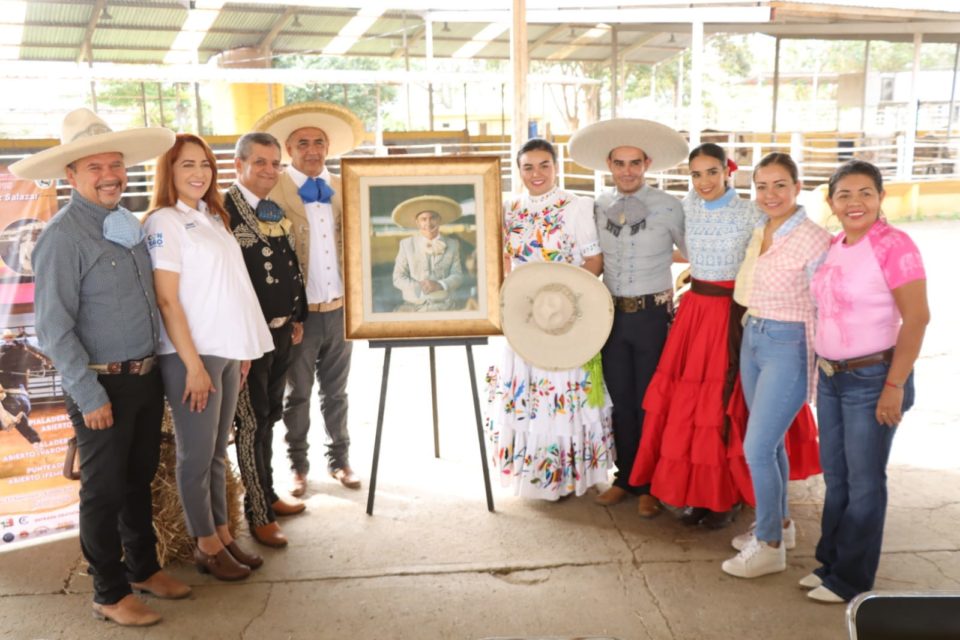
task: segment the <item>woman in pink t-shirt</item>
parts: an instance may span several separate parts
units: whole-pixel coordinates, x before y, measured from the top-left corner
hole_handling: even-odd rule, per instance
[[[821,535],[815,554],[821,566],[800,581],[800,585],[810,589],[809,597],[824,602],[844,602],[872,588],[880,556],[887,497],[885,469],[896,428],[914,400],[913,370],[929,318],[925,274],[920,254],[907,234],[890,226],[882,216],[881,207],[884,196],[880,171],[868,162],[853,160],[841,166],[828,182],[828,201],[843,230],[834,238],[826,258],[814,276],[812,290],[818,309],[815,344],[819,367],[817,414],[820,428],[821,461],[826,486]]]

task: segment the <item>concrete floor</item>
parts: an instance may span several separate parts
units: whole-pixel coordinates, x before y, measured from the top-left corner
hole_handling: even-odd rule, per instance
[[[426,348],[394,350],[374,517],[365,515],[366,491],[348,491],[320,473],[312,474],[306,514],[282,521],[292,545],[278,552],[258,546],[266,565],[242,584],[222,584],[183,565],[168,569],[194,586],[194,597],[182,602],[149,601],[165,618],[160,625],[142,630],[123,629],[90,618],[91,588],[75,537],[0,555],[0,638],[23,639],[165,638],[396,639],[599,636],[632,639],[786,638],[824,640],[847,638],[843,606],[819,605],[807,599],[795,582],[814,567],[813,548],[817,540],[823,487],[820,478],[792,484],[791,507],[798,526],[798,547],[788,555],[788,571],[746,582],[723,574],[718,564],[733,553],[729,538],[747,528],[753,514],[743,513],[732,528],[718,532],[685,528],[667,514],[649,522],[636,517],[632,501],[609,509],[593,505],[590,495],[553,504],[518,500],[494,483],[496,514],[486,510],[463,348],[438,349],[440,381],[441,458],[434,460]],[[890,468],[890,505],[877,589],[960,589],[960,441],[956,382],[960,377],[960,341],[955,336],[960,309],[947,256],[956,250],[960,221],[904,225],[921,246],[927,264],[934,317],[917,370],[918,399],[896,438]],[[368,480],[383,351],[357,343],[350,386],[353,464]],[[474,351],[480,374],[496,359],[502,339]],[[322,434],[315,433],[314,465],[322,470]]]

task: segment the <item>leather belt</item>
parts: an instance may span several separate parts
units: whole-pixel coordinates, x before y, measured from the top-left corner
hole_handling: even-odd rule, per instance
[[[156,364],[156,357],[151,355],[141,359],[88,365],[89,369],[101,375],[115,375],[119,374],[138,375],[147,375],[153,370]]]
[[[271,319],[268,323],[268,327],[271,329],[279,329],[285,326],[291,319],[293,315],[289,315],[284,317],[278,317]]]
[[[830,360],[822,357],[818,357],[818,366],[829,378],[838,373],[842,373],[876,364],[892,362],[894,350],[895,349],[891,348],[882,352],[845,360]]]
[[[628,297],[614,296],[613,299],[615,308],[626,313],[632,313],[649,308],[661,306],[667,306],[672,304],[673,296],[673,291],[668,289],[657,293]]]
[[[327,302],[308,304],[307,308],[309,312],[323,312],[332,311],[341,308],[343,305],[343,296],[334,300]]]
[[[691,278],[691,283],[690,290],[695,293],[710,297],[732,297],[734,290],[732,286],[726,287],[713,282],[700,280]]]

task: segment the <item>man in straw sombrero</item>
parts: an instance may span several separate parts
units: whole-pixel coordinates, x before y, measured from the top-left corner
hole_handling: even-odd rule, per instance
[[[341,222],[342,208],[340,177],[330,174],[325,165],[327,156],[339,156],[357,147],[363,140],[363,123],[349,110],[334,104],[310,102],[281,107],[266,114],[253,126],[254,130],[270,133],[284,146],[284,158],[289,164],[268,197],[280,205],[293,225],[296,253],[305,282],[308,310],[301,343],[294,346],[283,415],[287,431],[288,454],[293,474],[292,494],[297,497],[305,495],[310,464],[307,453],[310,422],[310,398],[315,376],[319,383],[320,405],[327,437],[327,471],[347,488],[358,489],[362,483],[349,464],[348,404],[346,391],[352,348],[344,337]]]
[[[458,303],[451,294],[463,283],[463,269],[461,263],[460,243],[456,237],[440,235],[440,226],[451,222],[461,217],[462,209],[459,203],[448,197],[437,195],[424,195],[403,201],[394,208],[392,215],[393,221],[401,227],[418,230],[416,234],[401,240],[393,272],[393,285],[401,291],[404,302],[395,311],[437,311],[454,309]]]
[[[40,236],[34,251],[36,329],[40,346],[62,375],[66,407],[76,432],[81,472],[79,519],[80,544],[94,580],[93,615],[122,625],[143,626],[156,623],[161,617],[131,593],[133,588],[161,598],[188,597],[191,588],[162,572],[157,561],[150,486],[158,465],[164,390],[153,352],[160,329],[150,262],[139,220],[119,204],[127,183],[126,167],[150,161],[174,145],[173,131],[156,127],[115,132],[93,112],[82,107],[65,116],[60,145],[33,155],[10,166],[10,171],[22,179],[66,179],[73,188],[69,202],[53,217]]]
[[[613,329],[601,353],[605,380],[613,402],[613,423],[617,456],[617,470],[613,486],[596,499],[602,505],[616,504],[632,494],[639,495],[638,514],[643,517],[655,517],[662,506],[649,492],[649,486],[633,487],[628,482],[640,441],[644,415],[642,404],[647,387],[656,369],[672,316],[673,297],[671,268],[675,245],[685,255],[683,210],[680,200],[644,183],[645,171],[668,169],[685,159],[688,143],[679,133],[661,123],[640,119],[613,119],[596,123],[577,132],[570,140],[570,155],[581,166],[612,173],[614,187],[599,194],[595,202],[595,215],[604,263],[603,280],[613,296],[615,309]]]

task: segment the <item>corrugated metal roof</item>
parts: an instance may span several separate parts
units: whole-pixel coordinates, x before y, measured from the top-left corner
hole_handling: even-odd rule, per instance
[[[729,0],[729,7],[775,7],[775,19],[768,24],[747,23],[707,29],[778,34],[784,37],[818,37],[818,29],[827,24],[832,28],[830,38],[910,39],[914,21],[926,19],[934,32],[924,35],[924,42],[960,42],[960,30],[943,27],[955,14],[960,22],[960,1],[912,0]],[[357,12],[357,8],[327,8],[282,2],[249,4],[243,0],[225,3],[202,40],[197,54],[201,63],[220,52],[238,47],[260,46],[272,31],[280,29],[271,43],[274,54],[321,52]],[[191,13],[177,0],[106,0],[106,15],[99,17],[91,41],[95,60],[101,61],[161,63]],[[19,60],[75,60],[81,50],[95,2],[74,0],[32,0],[28,3]],[[572,20],[567,24],[528,24],[528,42],[537,43],[530,60],[543,60],[562,53],[567,60],[597,61],[611,58],[612,37],[609,31],[583,43],[576,39],[595,24]],[[410,35],[409,56],[426,56],[425,29],[422,13],[392,9],[385,12],[347,51],[347,55],[392,56],[401,53],[404,29]],[[659,61],[675,55],[689,43],[689,27],[681,24],[632,23],[618,26],[619,51],[628,50],[626,60]],[[441,59],[458,51],[488,25],[483,14],[474,21],[433,22],[433,53]],[[505,33],[473,55],[501,59],[510,57],[509,36]],[[609,1],[626,11],[649,9],[657,5],[653,1]],[[713,3],[703,4],[694,0],[686,11],[718,12],[726,9]],[[436,11],[458,10],[457,19],[470,18],[469,8],[457,8],[436,0]],[[657,32],[675,35],[672,41],[659,37],[643,46],[642,41]],[[617,25],[618,8],[610,7],[608,24]],[[573,6],[578,0],[555,0],[555,7]],[[876,23],[867,35],[857,28],[864,22]],[[660,9],[677,9],[677,2],[664,2]],[[361,0],[343,0],[355,6]],[[882,25],[889,20],[889,33]]]

